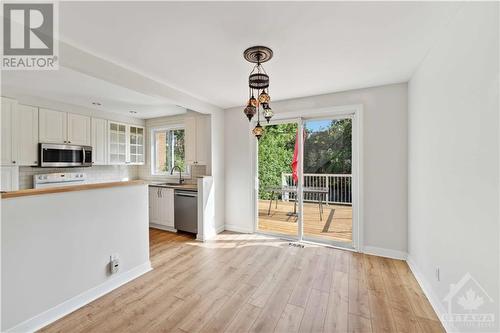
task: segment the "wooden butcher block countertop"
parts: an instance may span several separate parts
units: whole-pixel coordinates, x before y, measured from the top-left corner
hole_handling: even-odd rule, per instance
[[[113,182],[97,183],[76,185],[57,187],[30,189],[16,191],[6,192],[1,194],[1,198],[5,199],[26,196],[38,195],[56,193],[69,192],[87,190],[115,187],[137,185],[145,185],[146,183],[142,180],[133,180],[129,181],[119,181]]]

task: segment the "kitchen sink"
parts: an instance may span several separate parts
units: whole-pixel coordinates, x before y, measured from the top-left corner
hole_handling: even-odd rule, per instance
[[[166,186],[174,188],[192,188],[193,186],[196,187],[196,185],[194,184],[186,184],[172,183],[168,182],[166,183],[160,183],[155,185],[160,186]]]

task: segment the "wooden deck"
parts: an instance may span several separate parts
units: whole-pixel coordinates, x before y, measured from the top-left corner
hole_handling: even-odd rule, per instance
[[[323,220],[320,219],[319,208],[317,203],[304,203],[304,236],[321,240],[352,243],[352,207],[343,205],[323,205]],[[287,214],[294,211],[294,203],[279,201],[277,207],[274,200],[271,206],[270,216],[268,214],[269,200],[259,200],[259,221],[258,225],[260,231],[284,234],[293,236],[297,236],[297,217]]]
[[[43,329],[42,332],[100,333],[109,332],[132,333],[138,332],[213,333],[294,333],[299,332],[338,333],[355,332],[365,333],[380,332],[419,332],[440,333],[444,331],[436,315],[405,262],[308,244],[303,248],[292,247],[285,241],[260,235],[222,233],[214,241],[202,243],[182,235],[152,229],[150,245],[153,270],[103,296]]]

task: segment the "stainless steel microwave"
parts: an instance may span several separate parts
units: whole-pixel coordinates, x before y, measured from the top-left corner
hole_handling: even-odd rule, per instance
[[[39,143],[39,167],[88,167],[92,165],[92,146],[75,145],[61,144]]]

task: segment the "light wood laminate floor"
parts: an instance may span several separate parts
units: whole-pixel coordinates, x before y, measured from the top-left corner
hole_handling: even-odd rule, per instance
[[[430,305],[405,262],[306,244],[304,248],[289,246],[288,242],[265,236],[223,233],[213,242],[201,243],[184,236],[151,229],[150,234],[151,259],[154,270],[121,287],[46,327],[43,332],[249,332],[444,332]]]

